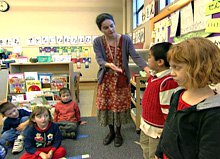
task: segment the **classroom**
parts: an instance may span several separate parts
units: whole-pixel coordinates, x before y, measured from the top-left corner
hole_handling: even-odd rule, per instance
[[[181,137],[194,130],[202,128],[198,120],[204,120],[215,108],[216,118],[212,121],[213,129],[220,118],[220,101],[218,97],[220,92],[219,62],[214,62],[219,58],[220,36],[220,2],[216,0],[61,0],[0,0],[0,90],[0,151],[6,152],[0,158],[7,159],[27,158],[26,154],[31,158],[56,159],[55,152],[62,156],[57,158],[70,159],[86,158],[101,159],[163,159],[178,159],[207,157],[211,159],[215,152],[220,151],[220,147],[215,150],[205,150],[208,146],[219,145],[218,140],[214,142],[211,137],[206,140],[202,138],[198,140],[205,145],[199,154],[200,146],[196,145],[195,154],[189,150],[182,147],[189,145],[188,140],[183,142]],[[10,129],[4,125],[10,117],[9,111],[16,108],[21,116],[20,110],[25,110],[30,118],[37,107],[46,107],[51,117],[51,123],[59,127],[59,132],[63,137],[55,151],[51,145],[54,141],[48,143],[52,149],[46,150],[47,146],[41,146],[33,153],[28,149],[25,132],[30,127],[38,127],[36,120],[39,116],[28,119],[25,126],[21,131],[12,126],[14,130],[20,132],[10,141],[5,141],[4,133]],[[176,131],[177,139],[165,141],[170,135],[168,123],[171,116],[175,111],[179,115],[185,109],[189,109],[188,105],[194,107],[198,112],[192,115],[198,116],[196,122],[192,116],[183,124],[191,123],[186,129],[182,129],[178,120],[173,127]],[[65,118],[71,111],[63,109],[70,103],[74,103],[74,115],[78,114],[78,118],[72,117],[76,126],[74,137],[65,136],[60,123],[69,121]],[[184,92],[178,98],[188,106],[183,108],[170,109],[174,96],[180,89]],[[179,74],[180,70],[175,68],[185,68],[184,77],[189,79],[185,83],[177,78],[184,78]],[[184,54],[183,59],[176,60],[175,52]],[[204,61],[199,62],[201,53],[205,54]],[[202,104],[207,102],[212,104],[207,109]],[[178,150],[168,144],[177,144]],[[63,155],[56,150],[64,148]],[[210,131],[213,136],[220,130]],[[207,55],[212,48],[213,55]],[[2,108],[6,105],[10,105],[10,108]],[[167,143],[170,149],[164,148]],[[188,55],[191,59],[186,63]],[[196,134],[207,132],[202,130]],[[18,146],[14,146],[18,138]],[[165,87],[167,81],[170,87]],[[191,48],[187,52],[187,45]],[[39,151],[43,147],[45,152]],[[195,68],[190,73],[191,67]],[[35,126],[31,125],[32,119]],[[42,129],[41,132],[49,133]],[[196,55],[191,56],[188,52]],[[21,135],[25,138],[19,139]]]

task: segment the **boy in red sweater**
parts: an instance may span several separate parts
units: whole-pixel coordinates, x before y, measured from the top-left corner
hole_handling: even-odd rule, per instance
[[[81,121],[80,116],[80,111],[78,106],[76,102],[72,100],[71,93],[69,89],[67,88],[62,88],[59,93],[60,95],[61,101],[59,102],[55,105],[54,120],[59,126],[60,129],[63,137],[66,138],[76,138],[78,125],[81,125],[86,124],[86,121]]]
[[[152,75],[148,78],[145,91],[144,92],[142,102],[142,115],[140,128],[141,130],[140,140],[141,146],[143,150],[143,155],[145,159],[154,159],[155,153],[156,148],[159,141],[160,136],[162,132],[165,120],[168,113],[170,98],[173,92],[178,85],[173,79],[170,74],[169,64],[167,60],[167,53],[172,44],[167,42],[162,42],[155,45],[151,47],[150,52],[148,56],[148,65],[152,71]]]

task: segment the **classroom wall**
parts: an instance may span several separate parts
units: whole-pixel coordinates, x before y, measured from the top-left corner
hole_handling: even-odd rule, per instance
[[[123,4],[124,0],[61,0],[40,0],[7,0],[11,7],[9,11],[4,13],[0,11],[0,19],[1,25],[0,34],[0,38],[10,38],[19,37],[23,48],[23,56],[31,57],[39,55],[39,47],[27,45],[27,39],[34,36],[67,36],[90,35],[101,35],[101,33],[98,29],[95,23],[95,19],[98,14],[102,12],[107,12],[111,13],[114,17],[116,22],[117,32],[123,33]],[[92,53],[92,62],[89,69],[80,68],[82,70],[75,70],[82,72],[83,75],[81,79],[82,81],[91,80],[95,80],[98,67],[95,61],[94,57],[94,53]],[[13,48],[7,48],[10,50]]]

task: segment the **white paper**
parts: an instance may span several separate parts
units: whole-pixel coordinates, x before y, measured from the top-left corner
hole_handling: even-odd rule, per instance
[[[168,29],[167,24],[168,18],[165,18],[160,21],[156,23],[155,24],[155,39],[154,43],[156,43],[168,41]]]
[[[186,34],[193,31],[193,15],[192,6],[190,2],[189,4],[184,7],[180,10],[181,18],[181,35]]]
[[[178,25],[179,19],[179,10],[177,10],[177,11],[172,13],[170,16],[171,23],[170,30],[170,37],[175,37],[176,35]]]
[[[202,30],[205,29],[208,19],[211,19],[211,15],[207,16],[205,14],[205,9],[207,4],[211,1],[213,0],[194,0],[194,31]]]

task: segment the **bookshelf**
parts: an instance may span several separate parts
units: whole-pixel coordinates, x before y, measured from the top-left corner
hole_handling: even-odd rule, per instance
[[[0,97],[0,101],[6,101],[7,100],[8,86],[8,70],[6,69],[0,69],[0,74],[1,82]]]
[[[135,124],[137,134],[138,133],[140,132],[140,127],[141,111],[141,98],[142,98],[140,93],[141,89],[140,91],[141,88],[146,88],[146,87],[145,83],[140,82],[146,80],[147,80],[148,77],[136,77],[136,81],[132,80],[130,81],[131,85],[133,85],[135,87],[136,91],[136,98],[135,100],[133,96],[131,97],[131,101],[134,105],[136,107],[132,109],[131,112],[131,117]]]
[[[44,73],[61,74],[67,74],[69,79],[68,85],[69,83],[69,89],[71,90],[73,99],[75,99],[74,87],[73,64],[72,62],[51,62],[49,63],[11,63],[10,66],[10,73],[16,73],[33,72]]]

